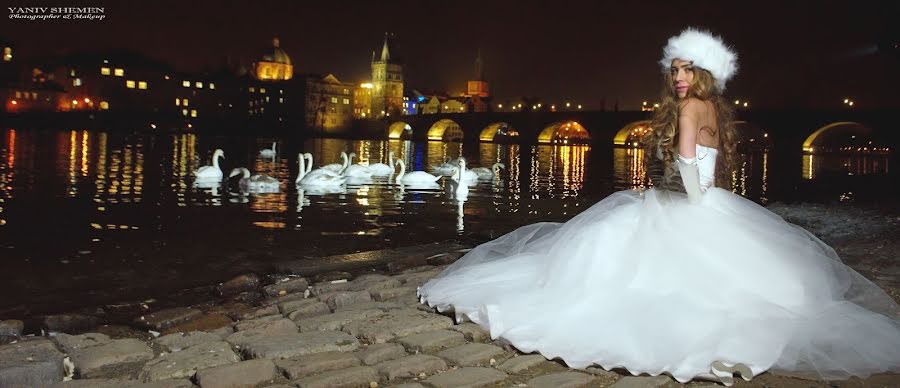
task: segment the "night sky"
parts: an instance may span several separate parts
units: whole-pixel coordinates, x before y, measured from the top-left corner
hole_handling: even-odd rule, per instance
[[[477,50],[482,49],[486,76],[496,97],[539,96],[550,102],[567,98],[597,108],[604,97],[609,109],[618,98],[621,109],[637,109],[642,100],[653,100],[659,93],[661,78],[657,62],[667,38],[688,26],[703,27],[723,36],[738,51],[741,70],[725,92],[731,98],[749,99],[756,108],[783,107],[840,108],[843,97],[852,97],[859,107],[900,107],[900,58],[897,51],[877,50],[879,41],[900,42],[897,1],[870,2],[860,1],[829,2],[817,1],[703,1],[604,2],[600,1],[353,1],[68,1],[8,1],[6,6],[105,6],[105,21],[14,20],[4,17],[0,34],[15,43],[17,61],[70,50],[125,47],[173,64],[178,70],[197,71],[222,65],[228,55],[251,62],[267,50],[276,34],[295,64],[295,72],[334,73],[341,81],[358,82],[369,79],[371,51],[380,49],[385,30],[398,34],[397,48],[405,60],[406,89],[461,91],[471,74]]]

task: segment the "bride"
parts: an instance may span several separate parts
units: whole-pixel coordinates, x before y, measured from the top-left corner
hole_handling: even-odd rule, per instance
[[[420,300],[441,311],[453,311],[458,321],[467,318],[489,331],[492,339],[503,338],[523,352],[539,352],[549,359],[559,358],[575,369],[597,364],[608,370],[623,367],[633,374],[669,374],[682,383],[699,377],[733,385],[735,374],[747,380],[766,371],[827,380],[900,371],[900,308],[883,290],[841,262],[834,250],[810,233],[727,189],[737,139],[730,111],[721,94],[726,83],[737,71],[736,56],[720,39],[700,30],[689,29],[669,40],[661,62],[667,82],[662,103],[652,122],[653,131],[643,140],[659,174],[652,188],[641,192],[628,190],[614,193],[563,224],[545,222],[524,226],[495,240],[481,244],[419,289]]]

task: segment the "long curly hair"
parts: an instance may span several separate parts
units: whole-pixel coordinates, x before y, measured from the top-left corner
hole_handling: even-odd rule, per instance
[[[653,182],[653,185],[670,183],[677,170],[674,167],[677,155],[679,132],[678,123],[679,113],[684,100],[678,98],[674,85],[672,72],[666,72],[662,89],[660,106],[656,110],[651,121],[651,130],[641,139],[645,150],[645,167],[649,177],[652,171],[658,171],[661,166],[663,182]],[[694,65],[694,79],[687,92],[687,96],[713,102],[716,113],[718,137],[715,187],[731,189],[732,175],[738,157],[736,145],[740,139],[733,122],[734,113],[731,105],[727,103],[716,85],[716,81],[710,72]]]

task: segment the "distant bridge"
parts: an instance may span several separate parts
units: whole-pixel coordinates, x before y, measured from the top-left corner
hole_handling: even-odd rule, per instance
[[[652,112],[621,111],[617,112],[583,111],[566,111],[562,112],[503,112],[415,115],[385,120],[380,128],[384,138],[400,139],[474,142],[485,141],[510,142],[526,144],[590,144],[596,146],[631,145],[648,127]],[[802,110],[752,110],[736,112],[736,119],[743,134],[758,141],[769,141],[775,148],[797,152],[814,151],[816,142],[833,132],[845,131],[851,127],[879,140],[881,144],[897,145],[899,127],[895,114],[887,110],[872,111],[850,110],[816,111]]]

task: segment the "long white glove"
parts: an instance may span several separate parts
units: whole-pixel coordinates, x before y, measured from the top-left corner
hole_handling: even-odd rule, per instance
[[[679,154],[677,160],[677,165],[690,203],[695,204],[700,202],[702,196],[702,192],[700,188],[699,175],[699,168],[697,162],[697,158],[685,158]]]

